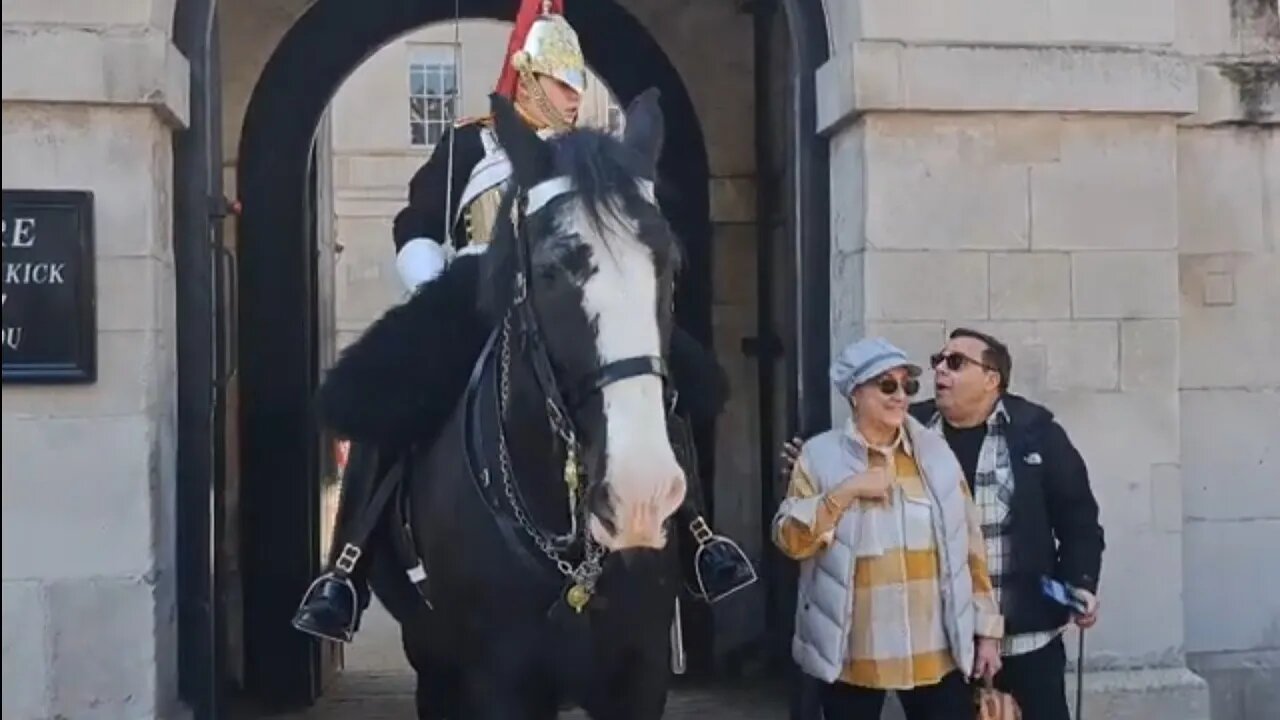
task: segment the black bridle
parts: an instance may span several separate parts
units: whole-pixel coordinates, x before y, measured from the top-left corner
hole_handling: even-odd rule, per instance
[[[516,275],[515,297],[511,309],[519,320],[525,343],[538,382],[547,402],[549,415],[558,432],[568,441],[576,437],[571,412],[578,409],[594,394],[611,384],[631,378],[652,375],[662,379],[669,411],[674,408],[675,395],[665,359],[655,355],[633,356],[605,363],[591,372],[566,384],[568,392],[563,391],[555,373],[531,295],[532,259],[526,219],[547,206],[554,200],[575,191],[568,178],[556,177],[527,189],[518,189],[513,220],[520,265]]]

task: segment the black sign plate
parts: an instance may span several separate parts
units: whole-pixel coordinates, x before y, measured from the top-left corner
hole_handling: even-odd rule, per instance
[[[3,383],[88,383],[96,381],[96,299],[92,193],[76,191],[3,190],[3,333],[0,349],[3,359]]]

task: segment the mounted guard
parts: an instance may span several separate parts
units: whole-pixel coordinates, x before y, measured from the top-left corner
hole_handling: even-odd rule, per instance
[[[341,357],[324,382],[319,397],[323,423],[352,441],[350,462],[344,480],[328,568],[306,591],[292,623],[298,630],[333,641],[351,642],[369,598],[367,542],[382,522],[396,476],[391,469],[413,447],[431,446],[449,419],[495,326],[479,307],[482,281],[479,258],[487,248],[496,223],[511,221],[497,216],[502,197],[512,178],[512,165],[498,141],[493,116],[456,122],[409,183],[409,202],[393,220],[397,270],[411,297],[416,324],[413,338],[395,335],[406,330],[390,316],[408,308],[393,308]],[[727,383],[712,354],[677,327],[669,340],[670,382],[675,388],[668,429],[689,483],[676,516],[685,560],[686,585],[693,596],[711,604],[756,581],[756,572],[737,544],[713,532],[704,516],[704,499],[687,418],[715,418],[727,397]],[[563,16],[563,0],[523,0],[511,35],[496,93],[511,100],[521,119],[544,140],[575,127],[587,69],[574,31]],[[397,350],[395,364],[414,367],[422,387],[406,386],[387,377],[387,347]],[[410,572],[414,578],[424,572],[420,566]]]

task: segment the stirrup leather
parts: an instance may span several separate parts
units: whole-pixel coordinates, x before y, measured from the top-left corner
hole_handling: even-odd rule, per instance
[[[755,568],[739,545],[730,538],[714,533],[701,515],[688,524],[690,531],[698,545],[694,558],[694,569],[697,588],[689,588],[690,593],[702,601],[713,604],[749,586],[759,579]],[[713,577],[718,569],[732,569],[737,571],[733,577]]]

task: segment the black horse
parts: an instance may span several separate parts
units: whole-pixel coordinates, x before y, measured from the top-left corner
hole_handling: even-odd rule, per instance
[[[586,128],[542,141],[502,97],[493,97],[496,133],[513,166],[513,185],[504,198],[489,250],[480,258],[460,258],[441,281],[480,272],[481,296],[473,327],[494,328],[447,426],[431,440],[409,450],[400,465],[407,497],[399,506],[403,522],[384,523],[371,545],[408,547],[421,563],[416,592],[395,552],[375,551],[369,575],[374,592],[401,624],[406,653],[418,674],[419,717],[512,720],[555,718],[561,706],[580,705],[594,718],[660,718],[671,674],[669,633],[680,576],[670,521],[686,490],[686,478],[668,437],[668,419],[675,402],[665,367],[673,324],[673,285],[681,260],[678,242],[653,200],[653,184],[664,131],[655,91],[631,103],[623,140]],[[351,464],[378,462],[371,451]],[[393,323],[409,324],[413,310]]]

